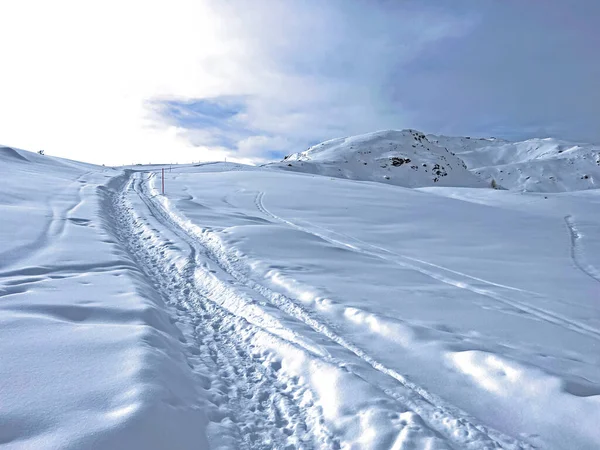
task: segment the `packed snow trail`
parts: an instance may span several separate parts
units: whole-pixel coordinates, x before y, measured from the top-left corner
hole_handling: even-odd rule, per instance
[[[448,444],[455,445],[459,448],[530,448],[527,444],[516,441],[503,434],[480,425],[471,417],[445,402],[413,383],[397,372],[386,367],[354,344],[336,333],[333,328],[321,319],[312,315],[296,302],[282,294],[272,290],[245,275],[235,267],[235,255],[229,254],[207,230],[202,231],[175,216],[160,203],[156,190],[150,193],[146,184],[138,183],[136,189],[155,217],[162,217],[163,226],[187,236],[186,240],[193,245],[200,246],[209,260],[223,271],[223,275],[252,290],[255,297],[266,299],[294,320],[307,325],[318,334],[311,333],[310,338],[314,341],[325,338],[330,341],[329,345],[339,346],[346,350],[342,360],[331,361],[345,370],[355,364],[357,356],[364,367],[360,370],[365,371],[364,362],[373,369],[389,377],[383,385],[391,386],[385,389],[386,394],[403,405],[402,409],[409,409],[418,413],[428,426],[447,439]]]
[[[313,402],[311,393],[293,379],[282,374],[277,361],[255,349],[254,341],[269,341],[276,338],[263,329],[252,325],[240,317],[229,313],[217,303],[210,301],[198,290],[195,278],[198,270],[209,271],[208,267],[199,268],[199,256],[194,245],[174,251],[174,244],[163,236],[165,230],[157,231],[161,223],[151,209],[139,211],[146,203],[133,204],[128,197],[139,188],[130,177],[123,177],[109,202],[111,215],[116,218],[115,231],[120,241],[128,250],[177,316],[174,320],[186,332],[180,341],[187,348],[189,365],[201,380],[203,388],[211,392],[208,415],[214,429],[210,431],[211,446],[215,448],[310,448],[321,446],[334,448],[338,445],[319,421],[320,414]]]
[[[221,444],[227,448],[338,448],[340,438],[332,437],[323,420],[325,406],[316,404],[313,393],[299,381],[310,377],[309,370],[325,390],[335,391],[335,386],[317,379],[332,370],[339,370],[332,363],[315,358],[288,341],[282,341],[273,333],[253,325],[241,317],[252,299],[244,298],[243,293],[232,292],[225,273],[222,280],[213,275],[219,269],[208,261],[201,262],[203,250],[171,226],[165,226],[164,219],[141,192],[140,180],[128,183],[121,198],[135,190],[144,202],[136,205],[135,209],[124,201],[114,201],[114,216],[118,218],[121,239],[155,282],[169,304],[182,311],[182,322],[190,321],[195,336],[190,345],[192,355],[199,354],[202,377],[209,377],[213,371],[219,374],[219,380],[214,383],[225,400],[219,396],[213,402],[220,411],[210,419],[222,423],[226,417],[234,430],[225,434],[221,428],[208,436],[214,441],[228,434],[229,440]],[[384,448],[411,442],[429,442],[433,448],[448,448],[434,434],[421,426],[419,417],[387,402],[392,409],[381,408],[381,400],[372,397],[378,390],[359,388],[365,381],[344,371],[333,378],[343,377],[348,385],[366,391],[367,397],[358,403],[366,414],[372,415],[381,428],[379,436],[364,436],[364,448]],[[177,238],[189,244],[189,255],[186,261],[172,262],[163,270],[158,269],[169,253],[175,253],[174,261],[181,258],[181,250],[173,251],[169,248]],[[367,428],[348,430],[355,440],[368,433],[373,424],[361,420]],[[293,370],[297,364],[310,366],[310,370],[302,369],[295,375],[285,375],[286,370]],[[138,216],[141,205],[147,206],[152,217],[144,219]],[[206,365],[206,358],[201,358],[207,345],[213,364]],[[170,229],[173,235],[165,241],[156,231],[160,226],[162,235]],[[293,362],[289,363],[276,352],[282,352]],[[162,242],[155,247],[148,244],[154,241]],[[228,312],[225,308],[238,312],[240,316]],[[397,425],[391,427],[390,414]],[[206,281],[201,287],[197,284],[199,280]],[[221,365],[230,369],[224,374]],[[263,321],[270,324],[266,313]]]

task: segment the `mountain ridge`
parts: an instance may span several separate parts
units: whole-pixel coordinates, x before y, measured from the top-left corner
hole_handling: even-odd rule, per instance
[[[534,138],[515,142],[491,137],[487,138],[457,137],[427,134],[411,129],[399,130],[384,130],[353,136],[331,139],[315,145],[304,151],[287,155],[283,161],[269,164],[269,166],[291,171],[311,173],[340,178],[379,182],[407,187],[451,186],[458,187],[489,187],[493,185],[507,189],[537,192],[563,192],[600,188],[600,145],[577,143],[551,138]]]

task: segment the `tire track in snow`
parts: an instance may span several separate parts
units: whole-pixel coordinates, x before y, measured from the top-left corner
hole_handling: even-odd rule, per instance
[[[259,211],[277,221],[288,225],[298,230],[318,237],[334,245],[349,249],[356,252],[381,259],[398,265],[404,268],[411,269],[443,283],[481,295],[488,297],[542,320],[568,329],[587,336],[600,340],[600,330],[557,313],[548,311],[525,302],[510,298],[488,289],[478,288],[464,278],[474,280],[493,287],[517,292],[530,297],[536,297],[544,301],[544,297],[536,293],[492,282],[424,261],[395,253],[381,247],[311,224],[312,227],[321,229],[328,234],[320,233],[274,214],[265,207],[263,202],[264,192],[259,192],[256,197],[255,202]],[[363,245],[354,245],[338,238],[344,237]],[[595,276],[585,270],[577,263],[578,267],[582,269],[587,275],[599,281]],[[456,279],[456,275],[461,276],[463,280]],[[373,249],[368,251],[365,247]]]
[[[337,448],[338,444],[321,422],[319,407],[311,400],[312,395],[308,388],[282,373],[279,362],[253,348],[253,342],[273,341],[276,337],[229,312],[203,295],[196,283],[196,272],[199,268],[198,250],[190,244],[188,257],[182,267],[180,250],[173,250],[174,243],[162,237],[149,221],[165,224],[145,202],[151,217],[139,216],[127,195],[138,194],[140,199],[144,200],[134,180],[123,178],[121,187],[109,194],[106,204],[108,215],[114,221],[108,227],[131,256],[167,304],[178,311],[181,327],[193,330],[185,335],[189,339],[179,339],[187,348],[189,365],[199,374],[202,387],[210,392],[209,397],[213,407],[207,411],[208,419],[222,429],[210,436],[215,443],[229,448],[252,449],[275,448]],[[173,253],[177,255],[175,261],[168,256]]]
[[[582,235],[579,231],[573,218],[571,215],[567,215],[564,219],[570,235],[570,246],[571,258],[575,266],[584,274],[598,282],[600,282],[600,272],[592,265],[586,262],[585,260],[583,248],[581,243]]]
[[[236,265],[237,258],[226,250],[215,233],[207,229],[203,230],[181,218],[158,202],[142,188],[141,193],[168,217],[172,228],[177,228],[204,247],[213,261],[234,279],[252,289],[283,311],[298,320],[305,323],[318,333],[323,335],[333,342],[348,350],[377,371],[393,379],[406,389],[408,395],[387,391],[386,393],[410,408],[422,417],[429,427],[435,430],[459,448],[505,448],[518,449],[533,448],[528,444],[517,440],[477,423],[476,419],[432,394],[409,380],[395,370],[389,368],[351,342],[336,333],[323,319],[314,317],[292,299],[257,282],[242,272]],[[344,246],[353,247],[349,243]]]

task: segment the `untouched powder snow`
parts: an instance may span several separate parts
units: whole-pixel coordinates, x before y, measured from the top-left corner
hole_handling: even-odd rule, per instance
[[[0,147],[0,164],[7,169],[0,195],[0,442],[7,449],[53,448],[60,449],[406,449],[598,449],[600,443],[600,190],[543,194],[479,188],[489,185],[462,167],[462,160],[410,129],[334,141],[287,159],[284,165],[261,168],[228,163],[175,166],[166,172],[166,195],[159,194],[161,166],[106,168]],[[413,158],[423,164],[443,164],[448,175],[434,182],[431,173],[410,168]],[[533,152],[478,160],[484,164],[527,163]],[[535,158],[551,161],[554,156],[537,148]],[[340,161],[350,166],[342,176],[333,173]],[[393,157],[412,160],[383,168]],[[396,178],[381,182],[387,172]]]
[[[334,139],[314,146],[303,152],[289,155],[282,162],[269,165],[289,170],[357,180],[378,181],[390,184],[408,187],[421,187],[437,185],[446,186],[483,187],[488,185],[468,171],[463,161],[445,149],[429,141],[423,133],[413,130],[404,130],[400,131],[388,130],[353,137]]]

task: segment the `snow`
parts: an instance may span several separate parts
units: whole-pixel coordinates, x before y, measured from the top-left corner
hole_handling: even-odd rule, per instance
[[[441,186],[450,187],[490,187],[493,179],[499,188],[537,192],[565,192],[598,188],[600,179],[600,145],[572,143],[551,138],[526,140],[521,142],[511,142],[495,138],[479,139],[467,137],[455,137],[427,135],[415,130],[387,130],[362,135],[335,139],[318,144],[305,151],[289,155],[282,161],[268,166],[286,170],[355,180],[372,181],[413,188]]]
[[[464,161],[472,173],[488,181],[494,180],[504,188],[537,192],[562,192],[598,188],[600,179],[600,146],[588,144],[572,143],[551,138],[541,139],[537,138],[519,142],[511,142],[499,139],[478,139],[428,135],[429,140],[453,152]]]
[[[600,447],[600,233],[600,190],[551,193],[493,190],[462,166],[463,155],[456,157],[410,129],[332,141],[287,159],[285,163],[260,167],[228,163],[176,166],[165,172],[166,195],[159,195],[161,165],[105,168],[0,147],[0,164],[8,169],[0,195],[0,443],[8,449],[35,448],[265,448],[594,449]],[[434,182],[431,174],[404,165],[381,168],[376,163],[404,157],[432,166],[445,156],[448,175]],[[563,158],[539,149],[480,161],[491,165]],[[352,160],[340,177],[333,169]],[[410,155],[415,141],[422,155]]]
[[[355,180],[380,181],[384,183],[408,187],[421,187],[437,185],[448,186],[481,187],[488,185],[467,170],[463,161],[445,149],[429,141],[423,133],[413,130],[404,130],[400,131],[388,130],[353,137],[334,139],[314,146],[303,152],[289,155],[280,163],[274,163],[269,166],[289,170]]]
[[[428,188],[436,191],[455,190],[480,195],[489,194],[486,205],[375,183],[357,183],[324,177],[266,172],[259,175],[254,169],[249,177],[245,172],[192,174],[180,173],[169,180],[170,192],[163,204],[195,238],[205,243],[240,280],[257,279],[258,289],[315,330],[356,355],[354,363],[361,377],[381,387],[381,372],[404,387],[402,394],[428,427],[450,439],[454,435],[437,424],[435,414],[418,403],[415,392],[426,392],[424,399],[435,398],[435,406],[462,410],[447,421],[476,417],[469,425],[489,427],[535,446],[566,449],[575,441],[580,449],[598,446],[598,354],[599,327],[598,281],[576,264],[577,244],[587,260],[582,267],[600,267],[596,252],[586,252],[588,235],[576,238],[574,243],[565,216],[587,228],[600,219],[591,206],[598,196],[575,196],[575,202],[561,194],[550,208],[542,196],[484,189]],[[495,196],[506,201],[540,203],[539,210],[534,207],[492,207]],[[283,304],[279,295],[301,307],[301,312]],[[519,445],[489,431],[503,445]],[[230,215],[214,212],[225,209]]]
[[[101,188],[121,172],[5,148],[0,149],[0,162],[5,170],[0,199],[0,399],[0,444],[6,449],[57,448],[189,448],[191,442],[204,443],[205,414],[199,407],[199,396],[177,338],[177,329],[172,326],[162,301],[131,258],[118,244],[109,226]]]

